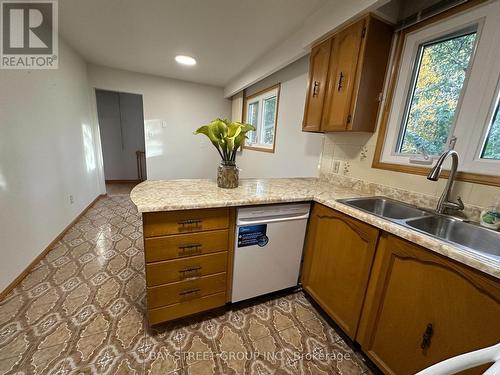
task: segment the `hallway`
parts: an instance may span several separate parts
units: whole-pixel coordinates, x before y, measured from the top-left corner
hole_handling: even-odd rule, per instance
[[[203,318],[193,318],[149,329],[145,317],[146,307],[141,217],[127,195],[100,198],[65,235],[36,267],[0,305],[0,374],[140,374],[144,373],[167,374],[269,374],[273,373],[306,374],[360,374],[368,371],[367,367],[315,310],[302,293],[271,299],[262,299],[252,304],[240,305],[226,312],[204,314]],[[293,355],[300,352],[316,356],[298,359]],[[257,358],[250,361],[245,358]]]

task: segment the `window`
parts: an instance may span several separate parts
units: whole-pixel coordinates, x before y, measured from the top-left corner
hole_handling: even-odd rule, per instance
[[[397,148],[397,152],[403,154],[416,154],[423,152],[429,155],[440,155],[445,149],[454,121],[457,108],[473,51],[477,32],[461,32],[456,35],[448,35],[438,40],[427,42],[419,46],[413,74],[414,78],[408,94],[407,108],[401,129],[400,141]]]
[[[486,159],[500,160],[500,127],[499,104],[499,98],[497,94],[496,104],[494,108],[493,114],[487,130],[484,144],[481,153],[481,158]]]
[[[483,3],[474,7],[464,4],[449,11],[447,16],[428,20],[401,31],[396,35],[392,60],[395,65],[389,80],[373,163],[374,167],[424,175],[440,154],[450,148],[456,149],[460,157],[459,178],[476,182],[500,185],[500,117],[498,113],[500,64],[500,3]]]
[[[245,142],[244,148],[268,152],[274,152],[275,144],[277,116],[280,86],[278,85],[272,87],[245,98],[245,121],[255,126],[256,130],[247,133],[247,138]]]

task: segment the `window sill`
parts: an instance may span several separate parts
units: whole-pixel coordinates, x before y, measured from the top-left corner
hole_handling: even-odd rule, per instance
[[[392,171],[425,176],[429,174],[430,168],[423,167],[381,162],[374,159],[372,164],[372,168],[388,170]],[[500,176],[496,176],[466,172],[458,172],[456,180],[461,181],[492,186],[500,187]],[[442,176],[444,178],[448,178],[449,172],[443,169]]]
[[[271,153],[275,153],[274,146],[271,148],[267,148],[263,147],[253,146],[243,145],[242,148],[245,149],[257,151]]]

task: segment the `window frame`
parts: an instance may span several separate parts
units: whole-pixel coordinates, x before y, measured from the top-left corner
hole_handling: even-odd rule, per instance
[[[481,81],[490,82],[492,74],[496,74],[493,67],[484,73],[477,74],[476,70],[480,71],[485,66],[484,61],[479,64],[483,66],[475,67],[478,50],[481,46],[486,15],[478,16],[478,14],[485,13],[485,9],[500,5],[483,0],[472,0],[398,32],[394,38],[391,60],[386,81],[385,98],[379,119],[380,125],[378,133],[372,167],[412,174],[427,175],[431,165],[423,166],[409,162],[411,155],[406,155],[400,159],[387,157],[388,151],[395,153],[402,122],[400,121],[394,133],[394,124],[390,129],[390,121],[394,122],[394,111],[401,111],[401,91],[405,94],[402,100],[406,101],[409,90],[409,85],[417,51],[412,50],[410,75],[400,76],[404,59],[408,60],[408,53],[404,56],[407,38],[426,30],[442,26],[448,35],[474,24],[478,24],[474,53],[470,62],[472,68],[468,72],[468,76],[475,72],[475,91],[469,89],[469,77],[466,77],[455,117],[455,124],[458,123],[456,117],[462,115],[460,110],[464,100],[468,100],[468,106],[477,89],[477,80]],[[500,162],[487,159],[480,159],[481,169],[476,165],[471,166],[470,160],[482,150],[484,134],[489,124],[485,117],[489,120],[490,116],[491,101],[497,99],[489,87],[481,93],[481,104],[476,104],[472,120],[470,114],[463,115],[462,123],[465,120],[478,125],[471,129],[466,129],[459,131],[454,126],[450,131],[450,136],[457,135],[460,143],[455,149],[460,153],[461,161],[457,178],[459,180],[495,186],[500,186],[500,174],[495,172],[500,169]],[[472,148],[466,144],[469,139],[477,139],[477,143]],[[486,62],[491,64],[491,60],[497,57],[494,53],[490,53]],[[413,41],[413,48],[417,48],[424,40],[419,43]],[[405,78],[405,87],[401,89],[401,82]],[[485,48],[483,45],[481,57],[484,57]],[[488,161],[490,165],[490,171],[485,167]],[[497,82],[493,81],[494,89],[497,89]],[[449,171],[444,171],[443,176],[447,177]],[[493,11],[493,21],[498,17]],[[485,38],[491,43],[492,37]],[[489,20],[488,26],[495,23]],[[497,164],[496,167],[491,168],[491,164]],[[400,93],[396,98],[396,91]],[[486,104],[486,111],[482,110]],[[486,81],[484,76],[489,76]]]
[[[272,86],[266,88],[248,96],[245,93],[243,103],[243,122],[247,122],[247,116],[248,106],[256,102],[259,103],[258,109],[257,132],[262,131],[263,126],[263,122],[264,101],[276,95],[276,106],[274,120],[274,134],[272,147],[267,147],[263,144],[258,143],[252,144],[248,144],[246,139],[242,146],[243,149],[251,150],[270,153],[275,153],[277,134],[278,116],[279,108],[280,94],[281,82]]]

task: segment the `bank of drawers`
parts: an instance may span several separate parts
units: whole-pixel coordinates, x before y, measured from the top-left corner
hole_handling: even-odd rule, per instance
[[[230,208],[219,208],[168,212],[148,213],[143,214],[148,313],[150,325],[179,318],[225,305],[227,291],[230,241],[232,232],[230,225]]]

